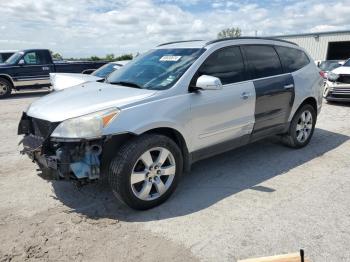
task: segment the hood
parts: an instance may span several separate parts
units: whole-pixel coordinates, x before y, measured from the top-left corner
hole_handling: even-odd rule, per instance
[[[350,76],[350,67],[346,66],[342,66],[337,68],[331,71],[334,73],[337,74],[349,74]]]
[[[41,98],[32,103],[26,112],[28,116],[45,120],[52,122],[60,122],[67,119],[76,117],[114,107],[122,108],[127,105],[151,96],[157,92],[153,90],[140,89],[94,82],[91,82],[52,93]]]
[[[67,88],[81,84],[87,82],[95,82],[102,79],[102,78],[96,76],[84,74],[64,73],[50,73],[50,79],[52,87],[54,91],[58,91]]]

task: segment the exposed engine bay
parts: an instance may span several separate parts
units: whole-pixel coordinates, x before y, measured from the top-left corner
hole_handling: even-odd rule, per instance
[[[18,130],[18,134],[24,135],[22,142],[24,149],[20,152],[23,154],[27,154],[33,161],[37,163],[42,170],[48,169],[51,170],[52,179],[58,179],[63,178],[85,180],[95,180],[100,178],[101,168],[102,147],[104,142],[102,139],[94,140],[75,140],[67,141],[50,138],[50,135],[54,129],[60,123],[53,123],[43,120],[35,119],[23,114]]]

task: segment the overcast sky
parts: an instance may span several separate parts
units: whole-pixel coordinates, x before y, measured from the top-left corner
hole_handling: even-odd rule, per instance
[[[214,39],[220,30],[229,27],[240,27],[244,35],[253,35],[256,29],[259,36],[321,31],[344,30],[350,29],[350,0],[337,1],[327,0],[284,0],[239,0],[235,1],[213,0],[82,0],[0,0],[0,49],[20,49],[37,47],[50,49],[56,52],[60,52],[65,57],[85,57],[93,55],[117,54],[142,52],[162,42],[187,39]]]

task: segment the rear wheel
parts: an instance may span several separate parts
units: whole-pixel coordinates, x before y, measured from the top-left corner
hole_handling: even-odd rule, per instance
[[[182,173],[183,165],[183,161],[181,151],[174,141],[163,135],[150,134],[138,137],[125,144],[118,152],[115,158],[111,161],[109,171],[109,181],[113,191],[117,197],[119,199],[130,207],[135,209],[144,210],[159,205],[169,198],[172,193],[175,189]]]
[[[10,96],[12,89],[12,85],[7,79],[1,78],[0,79],[0,98],[5,98]]]
[[[301,148],[307,145],[310,141],[314,131],[317,116],[314,108],[311,105],[307,104],[301,107],[295,114],[290,125],[288,134],[283,137],[284,143],[289,146],[295,148]]]

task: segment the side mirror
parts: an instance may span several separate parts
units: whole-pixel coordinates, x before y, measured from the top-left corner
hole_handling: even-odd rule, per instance
[[[223,88],[223,86],[220,79],[219,78],[207,75],[201,75],[197,80],[196,84],[196,88],[202,90],[219,90]]]
[[[18,65],[24,65],[25,63],[25,62],[22,58],[20,61],[19,59]]]

